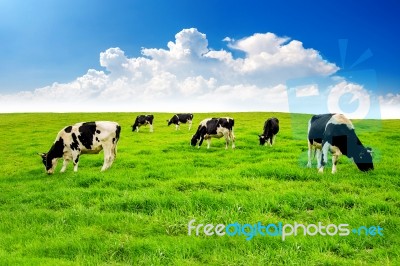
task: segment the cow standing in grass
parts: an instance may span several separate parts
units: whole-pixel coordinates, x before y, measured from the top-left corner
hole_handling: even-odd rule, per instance
[[[181,123],[188,123],[189,125],[189,130],[191,129],[193,117],[193,114],[191,114],[187,113],[189,114],[175,114],[171,119],[167,120],[168,124],[169,127],[171,124],[175,124],[177,131],[179,128]]]
[[[74,171],[77,172],[78,168],[79,158],[81,154],[96,154],[103,150],[104,150],[104,164],[100,171],[104,171],[111,167],[112,164],[116,157],[117,149],[117,145],[120,135],[121,128],[117,122],[98,121],[96,122],[92,122],[78,123],[72,126],[67,126],[59,132],[49,152],[39,154],[42,158],[45,169],[48,174],[53,174],[57,164],[58,159],[62,157],[64,161],[61,172],[65,172],[67,166],[70,161],[72,161],[74,165]]]
[[[312,149],[315,148],[317,156],[317,166],[321,174],[328,159],[328,152],[332,152],[332,173],[338,171],[336,167],[339,155],[343,154],[352,159],[357,166],[362,171],[366,171],[373,170],[374,168],[371,155],[372,151],[370,148],[365,148],[355,133],[354,127],[350,120],[341,114],[325,114],[321,115],[315,115],[310,119],[308,129],[308,162],[307,166],[311,168],[311,163]]]
[[[133,131],[137,130],[135,131],[139,132],[139,127],[145,125],[143,126],[149,125],[150,129],[150,132],[153,132],[153,124],[154,116],[152,115],[138,115],[135,120],[134,124],[132,126],[132,131]]]
[[[271,146],[275,143],[275,139],[277,134],[279,131],[279,121],[278,119],[273,117],[274,118],[270,118],[265,121],[264,126],[263,134],[261,135],[259,135],[259,139],[260,145],[264,145],[269,142],[270,146]]]
[[[207,148],[208,149],[210,148],[211,138],[218,138],[225,137],[226,145],[226,149],[228,149],[229,142],[232,141],[232,149],[235,148],[235,137],[233,131],[234,123],[234,119],[229,117],[225,117],[223,118],[207,118],[200,122],[199,126],[196,132],[193,136],[191,140],[191,145],[195,147],[198,142],[198,149],[202,144],[203,140],[206,139],[208,143]]]

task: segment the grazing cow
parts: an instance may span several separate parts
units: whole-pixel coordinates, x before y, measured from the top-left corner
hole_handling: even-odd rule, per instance
[[[260,145],[264,145],[269,141],[271,147],[275,142],[275,139],[277,134],[279,131],[279,121],[278,119],[273,117],[266,120],[264,124],[264,130],[262,135],[259,135],[259,137]]]
[[[133,131],[137,130],[135,131],[139,132],[139,127],[145,125],[150,125],[150,132],[153,132],[153,122],[154,116],[152,115],[140,115],[138,116],[137,116],[133,125],[132,126],[132,131]]]
[[[169,127],[171,124],[175,124],[176,126],[176,130],[178,130],[180,126],[180,123],[188,123],[189,125],[189,130],[191,129],[193,117],[193,114],[189,114],[190,113],[186,114],[176,114],[169,120],[167,120],[168,124]]]
[[[218,138],[225,137],[226,145],[226,149],[228,149],[229,142],[232,141],[232,149],[235,148],[235,137],[233,131],[234,123],[234,119],[229,117],[223,118],[208,118],[201,121],[198,127],[197,131],[193,136],[191,140],[191,145],[195,147],[198,142],[198,149],[202,144],[203,140],[206,139],[208,143],[207,149],[209,149],[212,137]]]
[[[328,160],[328,151],[332,152],[332,174],[337,171],[336,167],[339,155],[344,154],[349,158],[353,159],[359,170],[364,171],[374,170],[374,168],[371,155],[372,151],[370,148],[365,148],[355,133],[354,127],[351,121],[341,114],[325,114],[321,115],[315,115],[310,119],[308,129],[308,162],[307,166],[311,168],[311,156],[313,146],[317,155],[317,166],[321,174]]]
[[[104,164],[100,171],[104,171],[110,168],[116,156],[117,150],[117,145],[120,135],[121,128],[119,124],[115,122],[101,121],[93,122],[78,123],[72,126],[68,126],[62,129],[58,134],[49,152],[45,153],[39,154],[42,158],[45,169],[48,174],[53,174],[59,158],[63,157],[63,164],[61,172],[65,172],[68,163],[72,160],[74,167],[74,171],[77,172],[78,168],[79,158],[81,154],[96,154],[103,150],[104,150]]]

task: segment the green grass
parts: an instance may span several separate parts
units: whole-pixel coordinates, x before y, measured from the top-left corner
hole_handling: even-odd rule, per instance
[[[363,143],[374,148],[375,171],[362,174],[351,161],[344,157],[339,158],[338,173],[333,176],[329,165],[321,176],[316,169],[306,169],[307,151],[306,134],[309,115],[295,115],[276,113],[195,114],[192,132],[183,124],[179,132],[172,126],[168,127],[165,122],[172,114],[155,113],[154,133],[149,133],[149,127],[142,127],[139,133],[132,132],[130,127],[137,113],[73,113],[69,114],[0,114],[0,152],[1,156],[0,179],[0,260],[2,265],[198,265],[276,265],[280,264],[313,265],[395,265],[400,263],[400,196],[399,192],[400,182],[398,169],[400,138],[398,131],[400,121],[354,121],[358,135]],[[119,122],[122,127],[117,158],[112,167],[104,173],[100,172],[104,155],[81,155],[78,173],[74,173],[71,164],[64,174],[59,173],[61,161],[54,176],[45,174],[38,152],[47,152],[60,129],[69,124],[95,120],[109,120]],[[347,223],[353,227],[378,225],[384,228],[384,236],[291,236],[284,241],[279,237],[256,237],[247,242],[244,236],[188,236],[188,222],[195,218],[197,223],[227,224],[234,223],[300,223],[309,224],[321,222],[325,225]],[[235,118],[236,150],[226,150],[223,139],[213,139],[209,151],[204,143],[200,150],[189,145],[192,136],[202,118],[227,115]],[[262,147],[257,144],[265,119],[272,116],[279,117],[281,128],[274,147]]]

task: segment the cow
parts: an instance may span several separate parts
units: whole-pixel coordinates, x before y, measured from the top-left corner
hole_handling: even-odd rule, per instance
[[[169,127],[171,124],[175,124],[176,126],[176,130],[178,130],[180,126],[180,123],[188,123],[189,125],[189,130],[191,129],[193,117],[193,114],[188,113],[186,114],[175,114],[171,119],[167,120],[168,124]]]
[[[218,138],[225,137],[226,145],[226,149],[228,149],[229,142],[232,141],[232,149],[236,148],[235,147],[235,137],[233,131],[234,123],[234,119],[229,117],[225,117],[221,118],[207,118],[201,121],[196,132],[192,137],[191,141],[191,145],[195,147],[198,142],[198,149],[202,144],[203,140],[206,139],[208,143],[207,148],[208,149],[210,148],[211,138],[213,137]]]
[[[150,125],[150,132],[153,132],[153,122],[154,116],[150,114],[151,115],[138,115],[135,120],[134,124],[132,126],[132,131],[133,131],[137,130],[135,131],[139,132],[139,127],[145,125]]]
[[[86,122],[78,123],[72,126],[68,126],[59,131],[55,140],[49,151],[46,153],[38,153],[42,158],[43,163],[45,167],[45,171],[49,174],[53,174],[54,172],[59,158],[63,157],[63,165],[60,172],[65,172],[66,169],[69,162],[72,161],[74,166],[74,172],[77,172],[79,160],[81,154],[97,154],[102,150],[104,150],[104,163],[100,171],[104,171],[111,167],[112,164],[116,157],[117,149],[117,144],[120,136],[121,128],[119,124],[115,122],[103,121],[97,121],[95,122]]]
[[[277,134],[279,131],[279,121],[277,118],[273,117],[268,119],[267,119],[264,124],[264,129],[263,134],[259,135],[259,139],[260,145],[264,145],[269,142],[270,146],[271,146],[275,143],[275,139]]]
[[[315,148],[315,152],[317,155],[317,166],[321,174],[328,159],[328,152],[332,152],[332,173],[337,173],[337,167],[338,157],[343,154],[354,161],[359,170],[366,172],[374,169],[371,155],[372,151],[370,148],[365,148],[357,136],[353,125],[349,119],[342,114],[324,114],[320,115],[315,115],[309,120],[308,129],[308,162],[307,166],[311,168],[311,163],[312,149]]]

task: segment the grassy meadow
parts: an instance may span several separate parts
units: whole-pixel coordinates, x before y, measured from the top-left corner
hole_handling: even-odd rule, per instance
[[[400,152],[399,120],[378,120],[354,121],[357,134],[364,144],[374,149],[375,171],[368,173],[361,173],[350,160],[342,156],[339,161],[337,174],[333,175],[329,164],[324,174],[317,174],[315,159],[312,169],[305,168],[307,161],[306,123],[311,116],[277,113],[229,113],[195,114],[192,131],[184,123],[178,132],[172,124],[169,128],[166,122],[172,114],[155,113],[154,133],[149,133],[149,127],[141,127],[139,133],[130,130],[137,113],[86,113],[50,114],[0,114],[0,265],[281,265],[400,265],[400,187],[399,170]],[[104,154],[80,156],[79,171],[75,174],[71,163],[64,174],[59,173],[62,163],[60,159],[55,175],[46,175],[38,152],[47,152],[59,131],[65,126],[78,122],[106,120],[119,122],[122,127],[117,158],[109,171],[100,172]],[[265,223],[341,224],[346,222],[352,228],[362,226],[382,226],[384,236],[370,236],[351,234],[347,236],[290,236],[284,241],[278,236],[256,236],[248,242],[245,236],[188,235],[188,221],[196,219],[195,224]],[[235,119],[236,150],[225,150],[224,139],[213,139],[209,151],[205,141],[199,150],[188,145],[202,118],[228,115]],[[280,130],[274,147],[259,146],[257,134],[261,134],[264,121],[273,115],[280,119]]]

